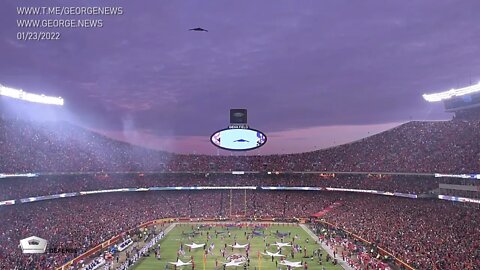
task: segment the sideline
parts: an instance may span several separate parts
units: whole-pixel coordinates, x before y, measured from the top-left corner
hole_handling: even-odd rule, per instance
[[[113,262],[112,267],[114,267],[109,269],[117,269],[121,264],[125,262],[126,258],[126,253],[127,251],[129,252],[133,250],[133,244],[132,247],[130,247],[126,250],[122,251],[119,255],[120,257],[118,264],[117,262]],[[171,230],[173,230],[178,223],[171,223],[164,231],[163,229],[164,235],[163,240]],[[137,247],[140,249],[144,247],[147,243],[144,242],[140,240],[140,241],[136,242],[138,243]],[[138,260],[137,263],[130,269],[135,269],[138,264]],[[160,239],[159,243],[161,241]],[[143,258],[140,259],[143,260]]]
[[[179,223],[172,223],[171,225],[167,227],[164,231],[164,237],[168,236],[166,235]]]
[[[304,224],[299,224],[300,227],[318,243],[320,243],[321,247],[332,257],[333,257],[333,250],[324,243],[320,241],[320,239]],[[343,269],[348,270],[355,270],[355,269],[348,265],[347,262],[346,262],[337,256],[338,265],[340,265]]]

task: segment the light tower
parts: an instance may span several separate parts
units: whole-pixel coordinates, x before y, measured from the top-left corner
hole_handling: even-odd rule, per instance
[[[46,95],[41,94],[37,94],[26,92],[20,89],[16,89],[4,86],[5,85],[0,84],[0,96],[4,96],[15,99],[22,100],[28,102],[38,103],[52,105],[63,106],[64,102],[63,98],[59,97],[46,96]]]

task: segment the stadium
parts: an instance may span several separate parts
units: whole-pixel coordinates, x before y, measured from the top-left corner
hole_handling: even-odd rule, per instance
[[[308,264],[309,269],[339,269],[340,262],[351,269],[478,269],[480,232],[478,228],[480,195],[478,182],[479,152],[480,120],[458,118],[441,122],[410,122],[359,141],[323,150],[289,155],[234,156],[182,155],[149,150],[113,140],[72,125],[57,126],[9,119],[1,119],[2,164],[0,208],[2,219],[1,269],[97,269],[106,265],[112,269],[126,269],[133,264],[138,269],[155,269],[169,267],[165,260],[193,261],[199,268],[216,269],[230,256],[240,254],[244,259],[246,250],[238,251],[228,247],[238,243],[249,244],[249,267],[273,269],[283,260],[261,254],[277,250],[270,245],[281,242],[297,245],[284,256],[300,258],[301,265]],[[53,251],[41,256],[23,256],[16,243],[30,235],[46,237]],[[186,252],[188,241],[209,243],[206,250]],[[80,137],[88,137],[88,145],[84,144]],[[290,236],[277,236],[280,231]],[[96,148],[104,149],[100,156]]]
[[[131,3],[121,7],[132,22],[148,26],[142,35],[132,31],[130,38],[111,45],[95,32],[76,32],[81,38],[65,31],[66,42],[45,49],[44,45],[0,41],[0,49],[33,65],[31,70],[0,63],[0,270],[152,270],[156,269],[239,270],[309,269],[314,270],[480,270],[480,84],[465,83],[446,91],[400,91],[393,81],[411,79],[404,87],[449,87],[455,84],[450,71],[429,63],[428,68],[413,54],[408,54],[412,63],[427,73],[401,73],[402,66],[385,74],[371,67],[370,60],[348,67],[329,65],[327,69],[313,55],[325,49],[324,61],[348,52],[335,50],[349,36],[374,51],[370,57],[389,64],[395,53],[384,54],[374,41],[358,39],[355,32],[323,37],[310,44],[321,44],[320,49],[305,45],[312,36],[310,25],[303,33],[301,27],[319,17],[330,15],[305,6],[292,16],[289,6],[271,8],[276,12],[258,15],[254,6],[245,10],[255,14],[247,25],[259,26],[250,33],[231,24],[240,21],[234,9],[245,11],[243,4],[235,7],[195,5],[195,11],[173,12],[185,8],[182,4],[151,3],[150,9],[162,7],[162,18],[148,10],[144,18]],[[343,136],[337,126],[349,126],[356,130],[387,123],[381,130],[356,135],[337,143],[323,144],[327,139],[303,131],[332,126],[335,138]],[[154,47],[168,46],[147,37],[158,20],[182,29],[183,33],[170,35],[173,44],[166,52],[157,53]],[[386,29],[401,27],[404,22],[382,18],[378,32],[376,20],[359,20],[348,7],[334,5],[350,16],[348,22],[388,36]],[[290,33],[301,33],[293,39],[277,30],[268,35],[263,22],[276,19]],[[103,57],[107,50],[89,55],[77,43],[89,48],[86,39],[110,49],[114,55]],[[39,63],[21,56],[27,48],[44,60],[60,54],[65,58]],[[211,26],[207,29],[183,25],[184,13]],[[407,15],[412,10],[377,3],[390,15]],[[424,76],[436,67],[443,80],[435,84],[426,84]],[[330,92],[319,88],[312,94],[304,94],[320,81],[335,81]],[[378,83],[378,90],[355,96],[351,87],[366,88]],[[111,25],[112,36],[127,31],[127,22],[118,18],[118,29]],[[409,53],[423,46],[406,38],[400,40]],[[295,46],[300,49],[289,59],[281,58]],[[291,41],[293,45],[280,46],[278,37]],[[294,81],[294,87],[281,91],[287,81]],[[227,12],[222,19],[212,18],[220,10]],[[241,38],[233,38],[230,29],[237,29]],[[244,80],[254,90],[243,92]],[[174,91],[178,87],[189,94],[182,96]],[[341,40],[328,48],[327,43],[337,38]],[[155,26],[162,32],[172,34],[163,26]],[[15,5],[8,1],[0,5],[11,8]],[[429,59],[434,63],[440,57],[436,54]],[[333,8],[326,3],[314,7]],[[326,73],[310,74],[318,68]],[[152,66],[149,74],[144,64]],[[293,141],[290,151],[283,151]],[[39,49],[49,51],[42,56]]]

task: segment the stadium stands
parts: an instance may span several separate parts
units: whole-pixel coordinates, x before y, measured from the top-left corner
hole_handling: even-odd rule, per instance
[[[342,207],[337,208],[335,212],[327,213],[325,218],[338,226],[355,233],[389,251],[417,269],[477,269],[480,264],[480,229],[476,224],[480,217],[480,210],[477,205],[445,203],[440,203],[435,200],[424,200],[420,201],[404,199],[398,199],[381,196],[368,198],[360,197],[350,200],[344,200]]]
[[[470,205],[433,200],[415,200],[382,196],[327,192],[319,192],[314,195],[310,192],[293,192],[249,191],[246,203],[248,217],[275,217],[281,219],[308,216],[337,202],[341,204],[323,217],[328,221],[355,233],[389,251],[420,269],[449,269],[473,269],[480,264],[480,255],[478,251],[480,244],[480,230],[477,225],[480,215],[479,209]],[[52,269],[73,258],[75,254],[49,254],[41,256],[33,256],[21,255],[21,251],[17,246],[20,239],[33,235],[47,239],[50,245],[55,247],[76,248],[80,253],[106,240],[143,222],[164,217],[223,217],[229,215],[229,191],[173,191],[169,192],[157,192],[95,195],[25,204],[0,208],[2,234],[0,234],[0,269],[12,269],[16,266],[26,266],[19,269]],[[237,191],[232,193],[232,215],[244,214],[245,208],[243,192]]]
[[[360,189],[369,189],[382,191],[418,194],[427,193],[432,190],[438,188],[439,178],[419,176],[385,175],[381,176],[375,175],[348,175],[338,174],[334,176],[330,174],[326,175],[314,174],[282,174],[278,175],[256,174],[235,175],[229,174],[211,174],[207,175],[195,173],[190,174],[186,173],[178,174],[149,174],[141,176],[136,174],[116,175],[89,175],[71,176],[67,175],[53,176],[44,176],[33,178],[12,178],[0,180],[0,201],[5,200],[72,192],[125,188],[169,187],[178,186],[188,187],[195,186],[282,186],[326,187]]]
[[[480,121],[412,122],[356,142],[318,151],[285,155],[255,156],[227,156],[179,155],[145,149],[116,141],[65,123],[36,123],[0,119],[0,173],[54,173],[40,177],[0,179],[0,200],[4,200],[69,192],[129,187],[176,186],[228,186],[249,185],[335,187],[410,193],[427,193],[437,189],[439,183],[475,185],[476,181],[440,178],[424,175],[401,175],[397,173],[478,173],[480,169]],[[47,239],[52,247],[76,249],[81,253],[98,244],[145,221],[166,217],[225,217],[235,214],[250,217],[269,217],[287,220],[297,217],[306,217],[336,203],[340,205],[325,213],[326,220],[377,244],[419,269],[477,269],[480,264],[480,230],[476,223],[480,219],[478,205],[454,203],[437,200],[414,200],[383,196],[329,192],[313,192],[257,191],[249,190],[246,201],[244,191],[203,191],[133,192],[83,196],[0,207],[0,269],[52,269],[72,259],[76,254],[64,253],[53,253],[37,256],[22,255],[18,245],[20,239],[33,235]],[[398,174],[388,175],[375,173],[365,174],[301,174],[285,173],[267,175],[266,171],[299,172],[390,172]],[[239,175],[212,173],[232,170],[258,171],[264,173]],[[453,190],[442,190],[443,194],[477,196],[476,192]],[[58,172],[71,172],[75,175],[59,175]],[[116,174],[110,172],[137,172],[129,174]]]
[[[2,119],[0,123],[0,150],[3,160],[0,164],[0,171],[6,173],[34,172],[137,171],[228,171],[236,170],[255,171],[327,171],[362,172],[473,173],[480,171],[480,121],[409,122],[398,127],[356,142],[318,151],[285,155],[253,156],[217,156],[195,155],[177,155],[144,149],[109,139],[81,128],[64,123],[50,124],[46,123],[42,124]]]
[[[373,249],[375,251],[375,245],[361,242],[351,236],[343,230],[331,227],[323,223],[318,222],[312,226],[321,241],[327,244],[332,249],[337,251],[338,257],[340,257],[355,269],[362,269],[366,268],[371,269],[378,269],[382,270],[387,269],[391,269],[387,263],[393,259],[388,258],[386,261],[382,260],[385,256],[376,257],[375,253],[378,255],[378,251],[372,254],[370,251]]]

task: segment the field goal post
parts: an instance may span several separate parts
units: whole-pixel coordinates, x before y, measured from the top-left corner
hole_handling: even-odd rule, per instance
[[[247,214],[247,189],[243,190],[243,213],[241,214],[235,213],[234,215],[233,210],[233,189],[230,189],[229,204],[229,215],[232,220],[235,218],[236,219],[241,218],[239,217],[246,218]]]

